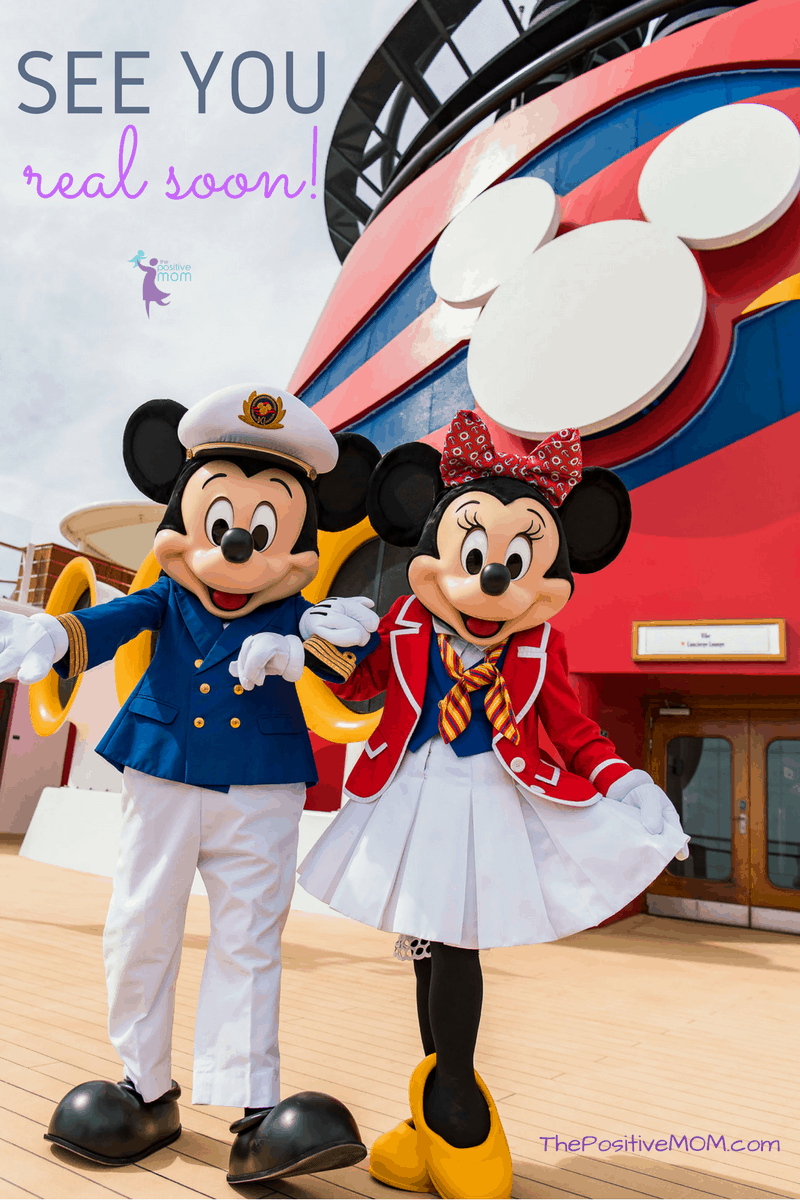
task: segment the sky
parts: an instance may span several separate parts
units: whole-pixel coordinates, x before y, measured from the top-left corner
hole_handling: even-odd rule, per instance
[[[286,386],[340,269],[326,228],[321,187],[329,142],[342,107],[363,67],[410,0],[138,0],[135,6],[78,0],[27,0],[24,5],[6,4],[0,82],[0,180],[2,269],[0,363],[0,510],[30,525],[33,542],[62,541],[58,525],[64,514],[93,502],[141,498],[123,469],[120,441],[127,417],[151,397],[168,396],[188,406],[218,388],[249,379]],[[218,182],[238,172],[252,184],[262,171],[287,174],[291,192],[306,184],[293,200],[279,186],[269,200],[258,194],[172,200],[165,195],[170,167],[184,191],[198,174],[212,172]],[[121,134],[134,124],[139,142],[126,185],[132,195],[148,182],[139,198],[39,198],[36,190],[51,191],[64,171],[74,176],[73,192],[89,174],[104,173],[106,190],[115,186]],[[274,97],[268,109],[255,115],[237,110],[231,96],[232,65],[236,56],[253,49],[267,55],[274,66]],[[159,284],[170,303],[144,310],[142,273],[131,260],[139,253],[191,268],[191,279]],[[294,54],[296,100],[309,105],[316,95],[317,52],[325,51],[325,100],[315,114],[293,113],[286,99],[286,51]],[[115,114],[114,59],[116,51],[149,51],[149,59],[124,59],[122,76],[146,81],[123,89],[122,104],[150,107],[147,114]],[[52,60],[31,59],[26,70],[54,86],[57,100],[47,113],[26,113],[18,107],[46,104],[47,91],[20,78],[18,61],[31,50],[48,52]],[[67,112],[67,51],[102,51],[102,58],[77,58],[74,77],[98,80],[75,88],[74,105],[102,107],[102,113]],[[240,99],[254,108],[264,97],[264,65],[252,59],[241,66]],[[205,114],[198,113],[198,90],[180,54],[187,50],[202,75],[218,49],[224,53],[207,87]],[[317,189],[311,186],[313,126],[318,127]]]

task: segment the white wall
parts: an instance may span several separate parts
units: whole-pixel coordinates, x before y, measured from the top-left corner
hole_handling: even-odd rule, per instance
[[[68,731],[66,722],[55,735],[44,738],[34,732],[31,722],[27,685],[16,684],[5,755],[0,782],[0,833],[25,834],[43,788],[58,787],[61,781]]]

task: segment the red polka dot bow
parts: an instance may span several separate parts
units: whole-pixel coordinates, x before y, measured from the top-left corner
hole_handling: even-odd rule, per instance
[[[571,490],[581,479],[582,455],[578,429],[563,429],[544,439],[530,455],[497,454],[488,430],[477,414],[469,410],[461,410],[454,417],[445,440],[441,469],[442,481],[448,487],[489,477],[507,477],[521,479],[542,491],[554,507],[560,506]]]

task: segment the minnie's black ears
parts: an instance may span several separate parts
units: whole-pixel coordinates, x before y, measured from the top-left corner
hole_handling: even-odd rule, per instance
[[[440,472],[441,454],[427,443],[413,442],[394,448],[381,459],[370,480],[366,506],[368,516],[378,536],[388,543],[403,547],[414,547],[418,545],[424,527],[444,488]],[[622,550],[630,530],[631,508],[627,490],[619,477],[605,468],[589,467],[584,470],[582,479],[557,511],[564,529],[571,569],[578,573],[591,573],[606,567]]]
[[[424,526],[443,488],[440,472],[441,453],[426,443],[414,442],[397,447],[386,454],[380,461],[372,476],[367,497],[367,514],[378,536],[393,546],[412,547],[417,545]]]
[[[367,494],[370,478],[374,469],[380,460],[380,452],[367,438],[355,433],[334,434],[339,448],[339,457],[336,467],[331,471],[319,476],[314,485],[317,499],[319,528],[328,532],[339,532],[358,524],[367,514]]]
[[[154,399],[143,404],[129,417],[123,436],[123,459],[130,478],[137,488],[152,500],[164,504],[168,503],[175,483],[185,462],[185,450],[178,438],[177,427],[187,409],[171,399]]]
[[[623,548],[631,526],[631,507],[628,493],[621,479],[611,471],[604,468],[586,467],[583,472],[581,481],[569,494],[558,511],[568,545],[570,566],[575,573],[593,573],[609,565]]]

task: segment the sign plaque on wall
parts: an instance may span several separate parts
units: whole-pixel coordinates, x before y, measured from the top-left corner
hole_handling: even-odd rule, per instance
[[[634,661],[785,661],[786,657],[785,621],[781,619],[744,619],[740,620],[633,622],[632,655]]]

